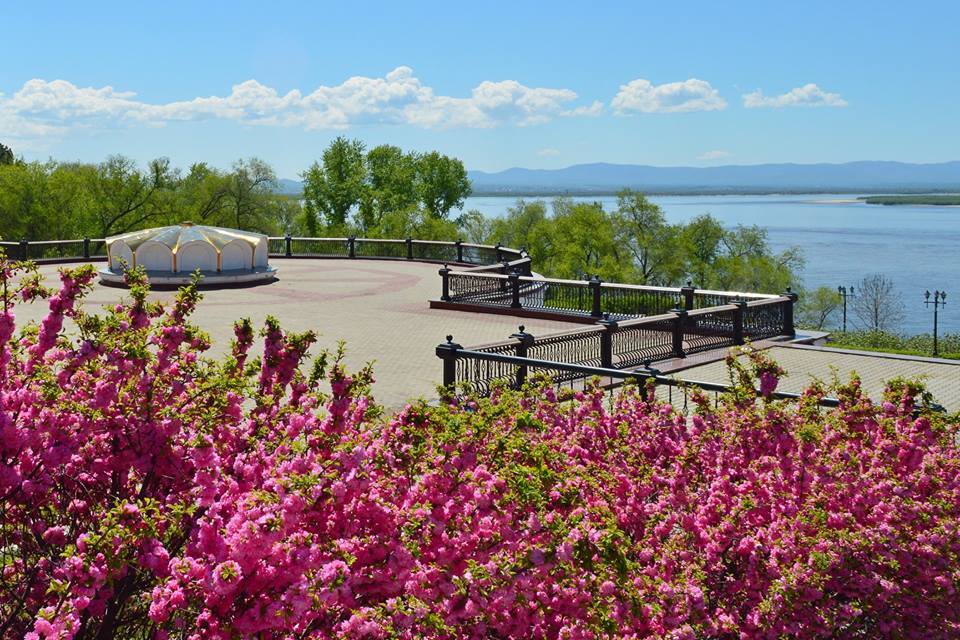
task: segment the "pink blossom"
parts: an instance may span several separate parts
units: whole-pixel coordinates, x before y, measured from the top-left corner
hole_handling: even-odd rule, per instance
[[[810,410],[824,388],[810,387],[798,403],[757,401],[755,388],[768,397],[784,372],[759,351],[730,359],[734,390],[717,404],[699,401],[692,419],[630,387],[613,397],[590,385],[570,395],[546,383],[521,393],[500,389],[490,398],[448,399],[436,406],[414,401],[394,416],[381,411],[370,397],[371,370],[346,371],[339,353],[326,365],[326,382],[311,379],[303,365],[315,336],[285,332],[273,318],[266,323],[259,369],[252,366],[253,327],[241,321],[229,358],[211,365],[199,356],[209,343],[189,319],[200,295],[189,287],[164,307],[149,302],[140,274],[130,271],[131,301],[109,309],[82,340],[63,333],[65,318],[76,317],[89,272],[66,272],[38,331],[15,334],[12,313],[0,314],[0,495],[3,499],[5,557],[0,582],[0,613],[18,609],[5,631],[12,638],[135,637],[148,619],[160,638],[609,638],[952,638],[960,633],[960,455],[956,420],[917,409],[918,384],[893,382],[881,405],[865,397],[856,381],[829,389],[842,403],[836,410]]]

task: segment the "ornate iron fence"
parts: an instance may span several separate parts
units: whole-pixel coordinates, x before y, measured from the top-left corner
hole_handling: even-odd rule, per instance
[[[504,274],[516,271],[526,275],[531,274],[529,257],[524,251],[495,245],[484,245],[452,241],[430,241],[410,239],[379,239],[346,237],[332,238],[283,236],[268,238],[268,254],[273,257],[398,259],[453,264],[467,266],[474,265]],[[0,241],[0,247],[10,258],[40,262],[60,262],[86,260],[101,260],[106,258],[105,239],[37,241]]]
[[[23,240],[18,242],[0,241],[0,247],[9,258],[20,260],[31,260],[42,263],[52,263],[85,260],[102,260],[106,258],[105,241],[96,237],[72,240],[32,241]]]
[[[618,369],[627,369],[670,358],[674,356],[674,333],[678,315],[670,313],[646,318],[623,321],[616,324],[611,334],[610,355],[609,365]]]
[[[524,251],[505,247],[467,243],[460,241],[433,241],[412,239],[358,238],[318,238],[285,236],[268,238],[269,255],[274,258],[285,257],[381,259],[408,260],[463,265],[474,265],[499,271],[503,274],[515,269],[530,274],[529,258]]]
[[[346,238],[327,238],[293,237],[289,239],[291,255],[324,258],[348,257],[350,253],[350,240]],[[272,251],[274,247],[271,238],[268,242],[268,249]]]
[[[601,283],[600,288],[600,304],[603,311],[613,315],[630,316],[662,314],[676,308],[684,308],[684,289],[661,287],[617,284],[613,283]]]
[[[491,306],[551,313],[559,317],[572,316],[599,319],[606,316],[623,319],[658,315],[677,309],[689,311],[705,331],[720,322],[730,323],[728,318],[698,312],[745,301],[761,305],[750,314],[751,327],[757,326],[758,335],[769,332],[759,330],[761,325],[769,325],[775,313],[760,304],[773,305],[794,294],[776,295],[698,290],[690,285],[678,288],[606,283],[595,277],[588,280],[570,280],[524,275],[506,263],[503,269],[492,266],[476,269],[459,270],[446,268],[439,271],[442,278],[440,302],[452,305]],[[528,257],[522,266],[530,268]],[[481,283],[478,278],[489,279]]]
[[[785,305],[777,303],[777,299],[771,300],[756,300],[748,302],[745,306],[743,316],[743,328],[744,336],[752,340],[759,340],[777,336],[786,324],[793,325],[792,315],[793,311],[792,304],[788,309]],[[784,316],[789,313],[789,318]]]
[[[462,391],[483,396],[488,395],[498,384],[510,388],[519,388],[534,374],[547,374],[554,384],[572,383],[594,377],[608,380],[611,387],[631,380],[638,383],[651,381],[670,390],[669,402],[672,401],[672,389],[681,388],[685,407],[687,403],[687,391],[692,388],[718,395],[730,390],[726,384],[677,378],[663,375],[647,363],[644,367],[616,368],[573,362],[546,360],[528,355],[532,336],[524,333],[521,326],[521,332],[512,336],[512,341],[473,348],[465,348],[454,342],[452,336],[447,336],[447,341],[437,346],[436,354],[443,362],[445,391],[453,397]],[[788,392],[773,392],[772,398],[798,400],[802,395]],[[839,406],[838,399],[826,397],[819,400],[820,406],[831,407]]]
[[[747,339],[758,339],[793,335],[792,318],[793,296],[782,296],[773,299],[748,302],[740,300],[733,304],[704,309],[674,309],[667,313],[638,318],[616,319],[607,314],[593,326],[537,337],[525,332],[523,326],[506,341],[465,349],[448,338],[448,344],[437,347],[437,355],[444,359],[444,386],[467,384],[484,391],[498,381],[513,387],[521,385],[525,378],[525,370],[508,361],[473,357],[474,353],[503,354],[557,364],[550,373],[556,382],[566,382],[579,377],[577,366],[624,371],[674,358],[684,358],[692,354],[744,344]],[[501,285],[506,281],[483,273],[464,278],[451,278],[450,283],[474,285],[452,291],[450,297],[469,296],[473,299],[488,299],[500,303],[515,296]],[[481,298],[480,289],[486,290],[486,298]]]
[[[743,341],[743,331],[739,331],[739,340],[737,334],[737,322],[742,322],[742,306],[736,305],[727,305],[710,308],[701,308],[686,313],[684,320],[685,325],[683,329],[685,346],[684,350],[687,355],[719,348],[733,346]]]

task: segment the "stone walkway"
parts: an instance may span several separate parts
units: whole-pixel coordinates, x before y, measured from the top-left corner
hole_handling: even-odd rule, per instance
[[[339,339],[347,342],[347,366],[353,370],[372,360],[377,381],[373,392],[378,401],[394,409],[414,397],[432,398],[441,379],[442,365],[433,350],[451,333],[464,347],[506,339],[522,322],[530,333],[541,335],[584,325],[503,316],[428,309],[428,299],[440,296],[439,265],[391,260],[345,260],[271,259],[271,264],[279,270],[279,279],[271,283],[244,288],[206,289],[193,321],[211,334],[215,355],[228,351],[234,320],[248,316],[258,328],[269,314],[277,317],[285,329],[293,331],[314,330],[321,334],[315,352],[322,348],[335,349]],[[85,302],[89,309],[117,302],[127,294],[125,289],[97,284]],[[18,324],[42,319],[47,306],[40,304],[19,304],[16,310]],[[57,265],[41,266],[48,285],[56,284]],[[150,295],[157,300],[172,300],[174,291],[156,291]]]
[[[767,353],[788,373],[777,389],[781,391],[799,393],[815,378],[829,382],[835,373],[843,383],[848,380],[851,373],[855,372],[860,376],[863,387],[873,399],[881,398],[885,382],[898,377],[923,380],[936,401],[951,412],[960,411],[960,362],[897,356],[893,354],[881,354],[796,345],[771,347]],[[708,382],[729,383],[725,364],[722,360],[685,369],[676,373],[678,378]]]

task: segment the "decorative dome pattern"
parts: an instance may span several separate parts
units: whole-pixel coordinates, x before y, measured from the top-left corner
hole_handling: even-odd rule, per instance
[[[257,233],[200,225],[185,222],[178,225],[137,231],[106,238],[109,268],[101,274],[121,276],[126,269],[137,266],[144,266],[151,282],[186,282],[198,268],[204,276],[204,282],[224,281],[228,279],[249,280],[249,274],[273,275],[274,271],[268,264],[268,237]]]

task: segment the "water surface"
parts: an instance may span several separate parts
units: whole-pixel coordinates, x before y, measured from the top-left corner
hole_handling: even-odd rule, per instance
[[[670,222],[686,221],[708,212],[726,225],[758,225],[767,228],[772,248],[777,251],[796,245],[802,248],[806,262],[802,275],[804,286],[809,288],[825,285],[834,288],[839,285],[854,286],[867,274],[883,273],[893,281],[904,302],[906,315],[902,328],[907,333],[931,332],[934,313],[923,304],[924,289],[948,291],[947,305],[940,313],[940,332],[960,333],[960,208],[931,206],[886,206],[830,201],[855,199],[856,195],[814,195],[732,196],[658,196],[650,198],[662,207]],[[501,217],[517,199],[512,197],[476,197],[467,199],[464,209],[476,209],[490,217]],[[577,197],[574,201],[601,202],[607,210],[616,208],[616,197]]]

